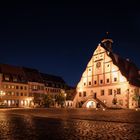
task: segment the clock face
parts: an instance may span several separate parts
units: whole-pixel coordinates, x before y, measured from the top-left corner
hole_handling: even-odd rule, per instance
[[[96,65],[97,69],[98,68],[101,66],[101,62],[97,62]]]

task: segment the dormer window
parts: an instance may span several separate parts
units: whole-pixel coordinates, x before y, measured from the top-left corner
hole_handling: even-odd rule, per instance
[[[89,85],[91,85],[91,82],[89,82]]]
[[[13,77],[13,82],[17,82],[17,78],[15,77]]]
[[[9,81],[10,80],[9,76],[6,76],[4,77],[5,81]]]

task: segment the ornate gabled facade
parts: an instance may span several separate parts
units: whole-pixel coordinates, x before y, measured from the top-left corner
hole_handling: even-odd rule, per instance
[[[139,71],[139,70],[134,63],[133,63],[128,59],[124,59],[119,56],[112,51],[112,46],[113,40],[109,38],[104,38],[101,42],[97,47],[93,54],[93,55],[86,68],[82,75],[81,79],[77,86],[77,93],[74,99],[74,106],[77,107],[97,108],[98,106],[106,108],[112,107],[129,108],[134,108],[138,106],[138,102],[135,99],[137,95],[139,98],[140,81],[139,76],[140,78]]]

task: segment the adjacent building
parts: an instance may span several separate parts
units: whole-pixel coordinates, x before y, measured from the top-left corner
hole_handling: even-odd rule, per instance
[[[30,107],[36,105],[34,104],[41,105],[42,100],[41,100],[44,94],[50,94],[54,95],[61,92],[63,90],[65,90],[66,83],[65,82],[61,77],[47,74],[41,73],[36,69],[30,69],[32,68],[14,66],[6,64],[0,64],[0,102],[4,103],[6,106],[13,107]]]
[[[131,60],[122,58],[120,56],[113,52],[112,48],[113,40],[107,37],[103,39],[94,52],[93,55],[86,68],[82,75],[80,82],[78,84],[76,89],[77,93],[74,99],[74,106],[77,107],[85,107],[89,108],[104,107],[111,107],[130,108],[134,108],[138,106],[138,102],[137,100],[140,96],[140,76],[139,69]]]

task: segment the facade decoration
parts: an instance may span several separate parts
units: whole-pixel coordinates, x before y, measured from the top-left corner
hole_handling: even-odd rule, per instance
[[[74,99],[74,106],[77,107],[98,108],[96,107],[110,108],[114,107],[123,108],[134,108],[138,106],[139,104],[137,100],[134,100],[134,96],[137,95],[139,99],[140,93],[140,75],[138,67],[132,62],[128,59],[125,59],[113,52],[112,48],[113,40],[108,37],[105,37],[97,47],[93,54],[93,55],[81,77],[80,81],[77,86],[76,91],[77,93]]]

